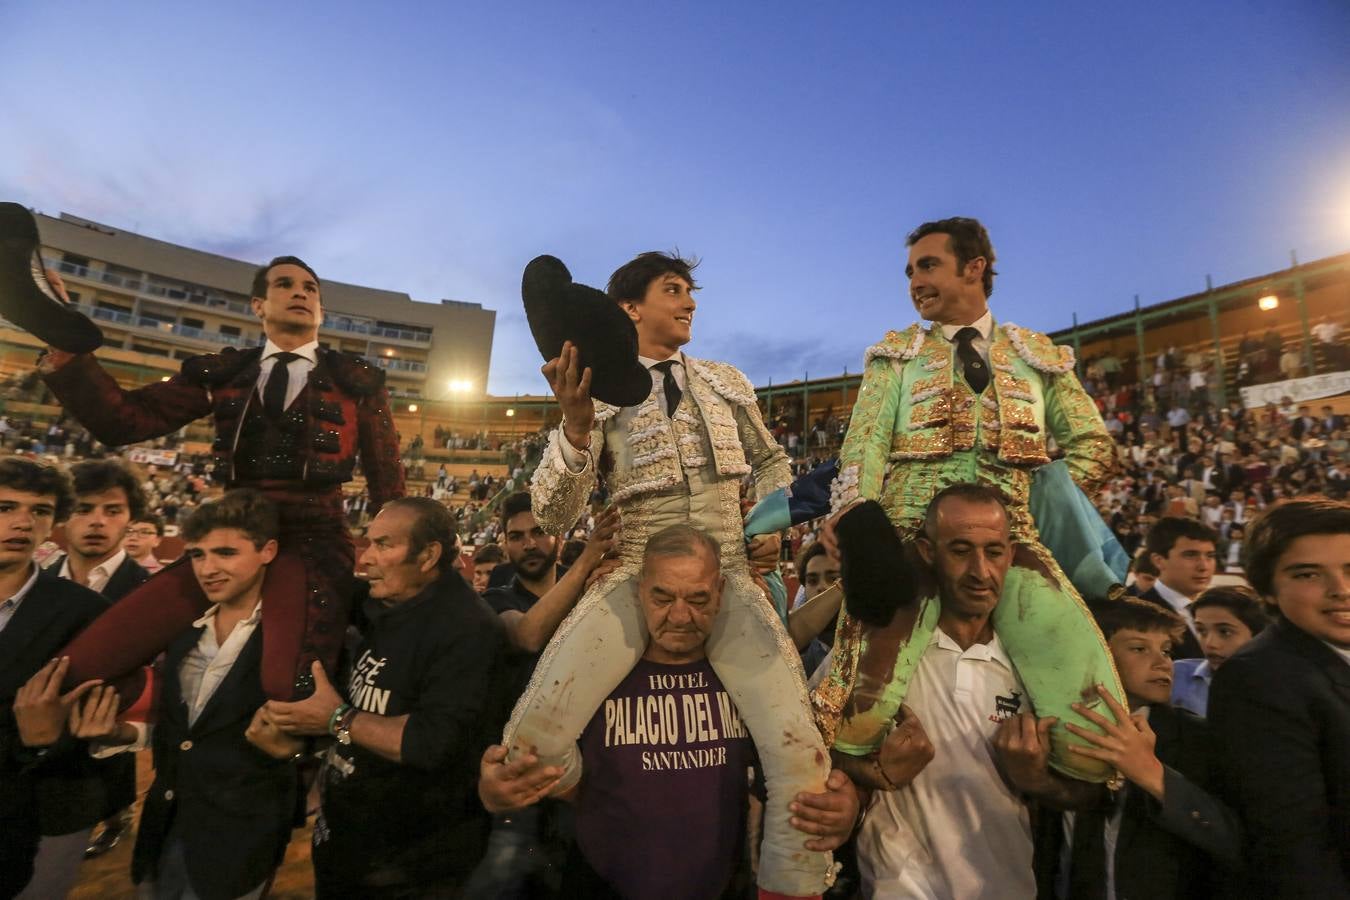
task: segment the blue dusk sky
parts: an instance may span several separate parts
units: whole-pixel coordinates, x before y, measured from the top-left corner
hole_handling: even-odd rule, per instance
[[[518,296],[522,266],[540,252],[561,256],[580,280],[597,285],[637,251],[674,248],[703,258],[693,353],[737,363],[758,384],[858,371],[864,347],[914,319],[903,275],[905,234],[921,221],[956,214],[980,217],[992,231],[1001,274],[992,303],[998,317],[1046,331],[1159,300],[1288,266],[1291,248],[1305,261],[1350,249],[1350,4],[1340,0],[1119,3],[718,2],[130,3],[0,1],[0,196],[55,214],[65,211],[174,242],[252,260],[296,252],[328,278],[409,292],[417,300],[472,300],[498,312],[488,390],[501,395],[545,390]]]

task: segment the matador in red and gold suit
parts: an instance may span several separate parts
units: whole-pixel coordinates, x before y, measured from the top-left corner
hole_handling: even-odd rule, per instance
[[[318,347],[317,334],[322,318],[318,279],[307,265],[294,257],[280,257],[258,271],[252,301],[268,339],[264,346],[241,351],[230,349],[185,360],[179,373],[166,381],[131,390],[121,388],[90,353],[47,352],[40,366],[45,381],[68,412],[104,444],[118,446],[167,435],[208,414],[215,420],[214,479],[228,487],[255,487],[276,502],[281,515],[280,554],[268,568],[263,588],[263,689],[273,699],[290,700],[312,691],[311,662],[319,659],[331,672],[343,639],[354,578],[354,545],[342,511],[342,485],[351,480],[359,456],[374,513],[386,501],[404,495],[404,475],[383,372],[356,356]],[[166,568],[108,610],[69,646],[69,684],[96,677],[113,682],[139,670],[209,606],[186,560]],[[282,369],[291,382],[270,383]]]

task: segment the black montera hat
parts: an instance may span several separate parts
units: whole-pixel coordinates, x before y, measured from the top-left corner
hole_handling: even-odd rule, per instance
[[[850,615],[869,626],[885,627],[891,623],[898,609],[915,604],[915,568],[912,564],[913,554],[908,552],[884,510],[877,501],[867,500],[852,508],[839,519],[836,528],[840,557],[840,569],[846,609]]]
[[[652,376],[638,360],[638,339],[633,323],[615,301],[599,290],[573,281],[569,270],[558,258],[545,255],[537,257],[526,266],[522,281],[522,295],[528,322],[538,348],[546,361],[558,357],[564,341],[570,341],[579,349],[579,366],[592,368],[591,394],[595,399],[620,407],[637,406],[652,392]]]
[[[4,202],[0,204],[0,315],[16,326],[30,333],[52,347],[71,353],[91,352],[103,344],[103,335],[99,327],[72,305],[62,301],[45,276],[36,221],[28,209],[18,203]]]

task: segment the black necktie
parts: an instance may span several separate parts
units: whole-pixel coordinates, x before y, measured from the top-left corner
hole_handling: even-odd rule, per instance
[[[980,354],[974,346],[974,340],[981,335],[976,328],[968,326],[959,330],[955,335],[957,343],[956,353],[962,364],[963,375],[967,383],[976,394],[982,393],[988,382],[988,370]]]
[[[678,406],[682,396],[682,392],[673,374],[673,368],[677,364],[675,360],[669,360],[653,365],[652,369],[661,371],[663,375],[663,389],[666,400],[666,410],[668,416],[672,416]]]
[[[274,420],[280,419],[285,410],[285,402],[289,381],[288,365],[290,361],[300,358],[298,354],[287,352],[280,352],[272,356],[274,363],[264,388],[263,397],[264,412]]]

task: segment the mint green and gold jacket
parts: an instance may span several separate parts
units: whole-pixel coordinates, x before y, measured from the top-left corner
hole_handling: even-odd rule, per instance
[[[1011,502],[1015,537],[1027,538],[1034,534],[1027,506],[1033,469],[1050,461],[1051,441],[1063,450],[1073,478],[1090,497],[1104,484],[1114,460],[1114,447],[1098,411],[1073,372],[1074,358],[1071,348],[1054,345],[1047,336],[1012,324],[998,324],[990,336],[989,361],[993,375],[989,387],[978,397],[956,374],[955,346],[943,337],[939,326],[925,328],[917,323],[901,331],[893,331],[866,351],[863,381],[840,457],[840,473],[832,489],[835,510],[859,498],[879,500],[897,526],[907,531],[916,527],[932,497],[945,486],[964,481],[991,483],[1004,490]]]

